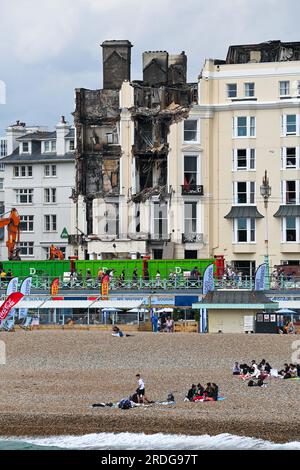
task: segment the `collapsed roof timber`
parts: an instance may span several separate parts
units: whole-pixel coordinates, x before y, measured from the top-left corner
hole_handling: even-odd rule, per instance
[[[191,106],[197,102],[197,83],[186,83],[187,58],[184,52],[176,55],[170,55],[165,51],[143,52],[143,80],[130,82],[131,44],[128,40],[106,41],[101,45],[103,50],[103,89],[98,90],[76,89],[76,103],[74,118],[77,134],[76,173],[76,190],[74,196],[75,201],[81,194],[86,200],[87,235],[92,233],[92,199],[115,197],[120,196],[120,163],[123,153],[120,125],[122,117],[122,109],[127,108],[130,119],[134,121],[134,137],[131,151],[136,160],[137,184],[134,192],[127,195],[129,202],[143,202],[157,194],[161,200],[168,197],[170,192],[167,186],[167,159],[169,151],[168,134],[171,125],[188,117]],[[132,86],[132,103],[128,106],[123,105],[120,91],[125,80]]]

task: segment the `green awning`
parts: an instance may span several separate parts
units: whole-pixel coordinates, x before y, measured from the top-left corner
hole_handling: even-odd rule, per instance
[[[258,212],[257,207],[255,206],[233,206],[230,211],[224,218],[228,219],[241,218],[263,218],[264,216]]]
[[[300,205],[284,205],[280,206],[276,213],[275,212],[274,217],[299,217],[300,215]]]
[[[262,291],[240,290],[219,290],[210,292],[201,300],[203,302],[193,303],[192,308],[197,309],[205,308],[209,310],[231,310],[235,309],[246,310],[250,309],[263,310],[274,310],[278,308],[279,304],[270,300]]]

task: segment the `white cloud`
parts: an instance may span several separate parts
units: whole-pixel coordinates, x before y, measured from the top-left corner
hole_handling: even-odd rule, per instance
[[[300,41],[298,22],[300,10],[300,2],[296,0],[179,0],[71,0],[0,0],[0,54],[1,60],[0,79],[7,83],[7,105],[0,108],[0,129],[13,114],[31,116],[32,122],[46,111],[55,124],[58,115],[71,105],[71,112],[74,103],[69,101],[75,87],[99,87],[101,82],[101,51],[98,45],[107,39],[129,39],[134,45],[132,52],[132,78],[141,78],[142,60],[141,55],[144,50],[167,50],[172,53],[185,50],[188,57],[188,80],[196,80],[206,57],[225,58],[229,45],[258,42],[274,39]],[[54,110],[55,103],[63,109]]]

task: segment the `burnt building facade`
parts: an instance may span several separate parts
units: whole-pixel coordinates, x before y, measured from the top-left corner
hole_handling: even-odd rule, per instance
[[[79,256],[93,259],[132,258],[147,254],[155,258],[207,257],[204,229],[205,219],[202,203],[204,193],[202,179],[204,165],[201,156],[202,148],[200,140],[201,115],[198,105],[198,83],[187,83],[187,58],[184,52],[173,56],[164,51],[149,51],[143,53],[143,81],[131,81],[130,70],[132,44],[128,40],[118,41],[106,41],[102,44],[103,58],[103,89],[98,90],[76,89],[76,103],[74,117],[77,138],[76,153],[76,185],[73,197],[75,203],[74,222],[77,232],[70,240]]]

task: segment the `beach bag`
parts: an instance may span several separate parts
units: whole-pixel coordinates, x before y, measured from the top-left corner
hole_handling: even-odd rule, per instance
[[[127,409],[131,408],[131,403],[129,399],[122,399],[119,403],[118,407],[121,409]]]
[[[253,380],[249,380],[248,385],[249,387],[253,387],[254,385],[254,381]]]

